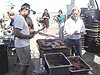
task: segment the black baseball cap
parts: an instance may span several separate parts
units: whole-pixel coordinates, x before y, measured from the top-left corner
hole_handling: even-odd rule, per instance
[[[26,9],[26,10],[30,10],[30,5],[28,3],[24,3],[21,7],[20,11],[21,10]]]

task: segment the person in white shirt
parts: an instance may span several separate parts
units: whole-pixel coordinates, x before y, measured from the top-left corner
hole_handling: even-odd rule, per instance
[[[27,75],[27,71],[30,64],[31,59],[30,48],[30,43],[29,38],[30,40],[33,36],[34,38],[34,34],[30,34],[29,27],[25,19],[25,16],[28,16],[30,11],[30,5],[26,3],[22,5],[20,10],[20,14],[15,17],[14,18],[14,28],[15,42],[15,46],[18,57],[20,61],[21,69],[21,75]]]
[[[70,18],[68,18],[66,22],[64,27],[64,31],[65,35],[66,35],[65,40],[67,43],[68,47],[72,49],[74,46],[76,51],[76,55],[82,56],[81,55],[81,46],[80,41],[81,35],[86,34],[85,29],[84,23],[83,22],[81,18],[80,17],[80,9],[76,7],[75,6],[72,10],[72,16],[71,14]]]

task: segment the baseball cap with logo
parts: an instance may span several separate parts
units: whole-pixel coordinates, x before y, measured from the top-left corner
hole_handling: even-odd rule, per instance
[[[21,7],[20,11],[21,10],[26,9],[26,10],[30,10],[30,5],[28,3],[24,3]]]

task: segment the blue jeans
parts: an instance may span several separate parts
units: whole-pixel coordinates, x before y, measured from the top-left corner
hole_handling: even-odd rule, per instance
[[[59,31],[59,38],[60,40],[64,40],[64,32],[63,34],[64,26],[64,22],[60,23],[58,23]]]
[[[68,47],[72,49],[73,49],[74,46],[75,48],[76,52],[76,56],[77,55],[81,56],[81,48],[80,39],[71,39],[67,38],[65,41]]]

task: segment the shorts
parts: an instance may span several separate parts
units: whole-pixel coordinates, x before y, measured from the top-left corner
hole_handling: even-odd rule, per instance
[[[45,27],[48,28],[49,26],[49,20],[45,19],[44,22]]]
[[[16,51],[20,62],[21,66],[28,65],[30,65],[31,60],[30,47],[31,46],[27,46],[20,48],[16,48]]]

